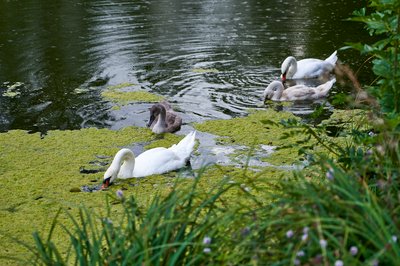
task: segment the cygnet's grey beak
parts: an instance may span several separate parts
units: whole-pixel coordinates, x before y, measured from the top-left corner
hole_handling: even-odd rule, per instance
[[[147,124],[147,128],[148,126],[149,128],[154,121],[156,117],[153,115],[153,112],[150,116],[150,118]]]

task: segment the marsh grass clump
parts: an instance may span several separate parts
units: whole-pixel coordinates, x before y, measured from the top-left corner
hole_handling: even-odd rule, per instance
[[[282,184],[282,190],[286,192],[278,195],[279,199],[271,204],[281,212],[278,216],[285,217],[278,228],[277,233],[283,235],[291,230],[291,238],[283,237],[279,238],[279,246],[285,247],[286,255],[279,260],[294,264],[299,263],[303,264],[322,265],[340,260],[346,265],[371,265],[378,260],[380,265],[396,265],[400,258],[400,250],[397,243],[397,237],[400,233],[398,220],[399,214],[397,207],[399,203],[398,196],[399,182],[392,177],[398,176],[399,160],[390,162],[388,158],[383,159],[376,152],[366,155],[370,157],[365,163],[370,167],[356,167],[357,162],[350,168],[344,164],[334,163],[330,158],[322,157],[318,160],[320,169],[311,180],[302,174],[298,174],[292,181]],[[386,165],[386,170],[378,169],[373,170],[373,165]],[[305,255],[300,257],[296,255],[300,250]],[[397,169],[393,167],[394,163],[398,164]],[[378,185],[385,182],[386,186]]]

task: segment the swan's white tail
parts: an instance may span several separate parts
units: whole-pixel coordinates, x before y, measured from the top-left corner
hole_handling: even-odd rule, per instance
[[[193,131],[188,134],[177,144],[174,144],[171,148],[170,146],[170,150],[174,151],[182,160],[184,158],[188,160],[193,150],[195,143],[195,139],[196,131]]]
[[[332,87],[333,85],[336,81],[336,80],[334,77],[333,79],[319,86],[318,85],[319,93],[319,97],[325,97],[328,93]]]
[[[336,63],[338,59],[337,55],[337,51],[335,51],[326,59],[325,60],[325,61],[333,65],[333,67]]]

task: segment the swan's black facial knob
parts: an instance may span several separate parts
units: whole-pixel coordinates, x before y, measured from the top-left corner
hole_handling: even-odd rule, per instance
[[[111,176],[103,180],[103,183],[101,188],[102,190],[107,188],[111,185],[110,180],[111,182]]]

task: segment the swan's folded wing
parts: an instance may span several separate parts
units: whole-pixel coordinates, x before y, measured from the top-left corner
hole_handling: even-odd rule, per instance
[[[315,89],[314,88],[304,87],[300,88],[300,87],[295,86],[290,88],[289,88],[284,91],[282,97],[282,99],[291,101],[300,100],[306,100],[313,99],[313,98],[316,93]]]
[[[182,122],[182,118],[172,111],[168,111],[166,117],[166,121],[167,127],[166,131],[171,133],[176,131],[180,130]]]
[[[299,78],[315,78],[325,74],[326,73],[328,73],[333,70],[334,66],[334,65],[330,64],[329,62],[318,59],[303,59],[298,62],[298,66],[297,71],[294,77]]]
[[[161,174],[170,171],[175,170],[181,167],[181,159],[172,151],[168,149],[159,147],[161,148],[155,148],[147,151],[139,155],[135,160],[135,165],[133,173],[133,177],[142,177],[151,175],[156,174]]]

